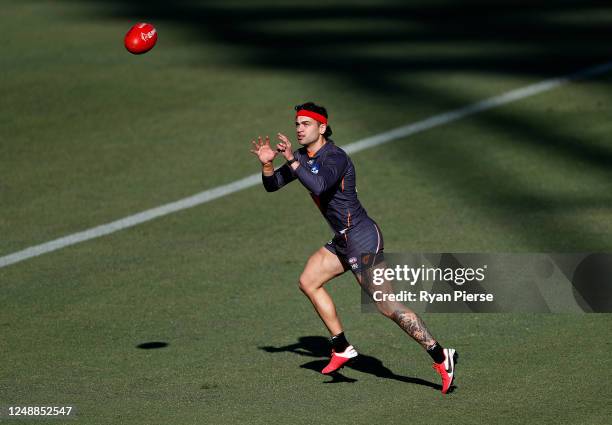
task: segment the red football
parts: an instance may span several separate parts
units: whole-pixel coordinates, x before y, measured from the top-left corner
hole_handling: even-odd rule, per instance
[[[131,54],[143,54],[150,50],[155,46],[158,36],[155,28],[151,24],[145,23],[136,23],[127,33],[124,40],[125,47]]]

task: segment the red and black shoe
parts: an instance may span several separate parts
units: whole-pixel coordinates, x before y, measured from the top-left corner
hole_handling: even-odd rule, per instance
[[[440,363],[434,363],[433,367],[440,375],[442,379],[442,393],[446,394],[453,383],[455,371],[455,365],[458,359],[458,354],[455,349],[449,348],[444,349],[445,358],[444,362]]]
[[[358,353],[352,345],[349,345],[342,353],[337,353],[332,349],[331,359],[327,366],[320,372],[323,374],[329,374],[342,368],[348,361],[357,357]]]

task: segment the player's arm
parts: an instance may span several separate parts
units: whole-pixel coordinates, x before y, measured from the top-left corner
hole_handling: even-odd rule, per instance
[[[262,180],[266,191],[271,192],[275,191],[281,188],[297,178],[292,172],[289,166],[286,164],[277,169],[272,171],[274,172],[270,175],[265,174],[266,171],[269,173],[269,168],[265,170],[262,176]]]
[[[321,165],[318,174],[313,174],[305,167],[300,165],[299,162],[295,162],[291,165],[296,176],[305,187],[317,197],[338,183],[345,172],[348,162],[345,155],[337,154],[333,154],[325,158],[325,162]]]
[[[317,174],[313,174],[307,168],[300,165],[299,161],[294,161],[290,166],[294,174],[307,189],[315,195],[318,196],[338,183],[346,170],[348,163],[346,155],[338,153],[326,157]],[[291,150],[291,144],[285,135],[278,134],[281,141],[278,146],[284,157],[289,161],[295,159]]]
[[[253,140],[251,152],[257,156],[262,165],[262,180],[264,187],[269,193],[279,189],[296,178],[287,165],[281,166],[278,170],[274,171],[273,161],[278,153],[278,151],[273,150],[270,145],[270,141],[268,135],[263,142],[261,137],[258,137],[258,141]]]

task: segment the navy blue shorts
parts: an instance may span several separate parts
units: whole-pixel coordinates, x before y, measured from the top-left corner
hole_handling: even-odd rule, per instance
[[[361,255],[369,253],[376,255],[374,265],[383,259],[383,254],[384,244],[382,234],[377,224],[373,220],[369,219],[361,221],[358,225],[352,227],[342,234],[336,234],[333,239],[326,244],[324,247],[337,256],[340,260],[345,270],[350,270],[357,275],[361,272]]]

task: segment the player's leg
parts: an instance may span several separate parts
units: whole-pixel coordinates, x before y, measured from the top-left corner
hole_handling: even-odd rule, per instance
[[[321,372],[325,374],[332,373],[345,365],[350,359],[355,358],[358,354],[354,347],[348,343],[346,338],[333,301],[323,285],[333,278],[343,273],[345,269],[337,255],[332,252],[335,248],[335,244],[331,243],[317,250],[309,259],[299,281],[300,289],[309,299],[330,333],[331,337],[332,351],[330,362]]]
[[[422,346],[434,361],[434,369],[442,376],[442,392],[446,393],[452,383],[454,376],[454,363],[457,356],[454,349],[443,348],[432,335],[420,317],[413,311],[400,302],[388,301],[387,297],[380,301],[374,301],[378,311],[393,321],[412,338]],[[353,261],[352,270],[358,282],[363,289],[371,298],[375,290],[390,293],[394,293],[392,285],[387,281],[380,285],[373,285],[373,278],[365,279],[365,273],[371,272],[375,268],[385,268],[383,249],[384,245],[382,234],[376,224],[372,222],[360,226],[352,231],[348,239],[347,252],[350,257],[350,261],[364,253],[374,253],[372,266],[361,272],[361,261]]]
[[[381,301],[374,301],[378,311],[386,317],[392,320],[403,330],[426,350],[434,345],[436,341],[428,330],[423,321],[417,314],[400,302],[394,301],[388,301],[388,298],[381,296],[377,297],[385,299]],[[394,294],[393,286],[388,282],[384,282],[380,285],[372,285],[372,279],[363,280],[359,269],[354,275],[357,281],[367,294],[371,297],[375,289],[380,294]],[[376,268],[385,268],[385,263],[381,262],[376,265]]]
[[[447,393],[454,379],[454,370],[458,355],[454,349],[450,348],[443,348],[432,335],[421,318],[413,311],[398,301],[379,301],[374,303],[380,313],[392,320],[406,333],[422,346],[434,361],[433,367],[440,375],[442,379],[442,392]],[[373,290],[371,283],[372,279],[362,279],[363,274],[355,273],[355,277],[362,288],[371,296]],[[385,293],[393,293],[392,286],[387,281],[381,285],[377,285],[376,290]],[[385,267],[384,262],[378,264],[377,267]]]
[[[310,300],[319,316],[332,336],[336,335],[342,332],[342,326],[337,314],[335,306],[328,292],[322,287],[325,283],[344,272],[344,268],[337,256],[324,247],[320,247],[308,260],[299,280],[299,288]]]

